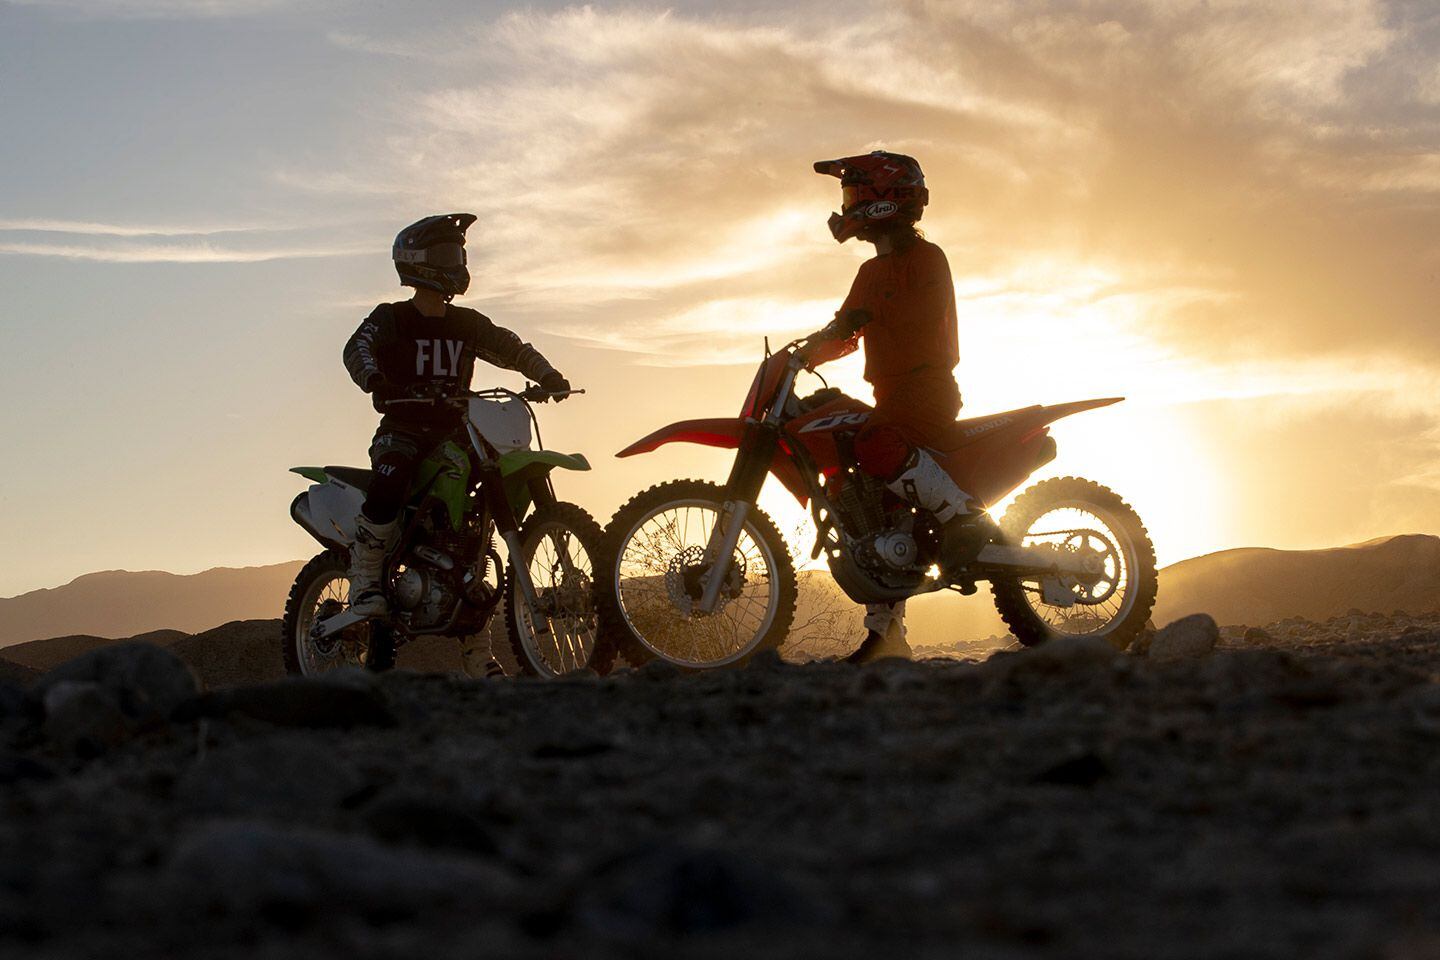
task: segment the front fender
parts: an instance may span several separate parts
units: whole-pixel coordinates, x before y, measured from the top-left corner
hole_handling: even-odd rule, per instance
[[[746,421],[738,418],[712,418],[682,421],[670,424],[655,431],[620,451],[616,456],[622,458],[653,451],[663,445],[674,442],[688,442],[715,447],[733,449],[738,448],[747,426]]]
[[[615,455],[620,458],[651,452],[668,443],[685,442],[726,449],[738,449],[750,424],[742,418],[711,418],[676,422],[661,428],[632,444]],[[810,496],[805,480],[788,456],[790,452],[786,440],[783,436],[769,469],[802,505],[807,504]]]
[[[523,517],[528,510],[532,499],[531,485],[533,481],[542,479],[552,470],[556,468],[579,471],[589,471],[591,466],[583,454],[565,454],[548,450],[515,450],[502,455],[497,462],[503,479],[505,496],[517,518]]]

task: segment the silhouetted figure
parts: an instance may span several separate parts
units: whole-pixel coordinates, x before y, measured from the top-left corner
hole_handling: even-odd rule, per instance
[[[415,288],[411,300],[379,304],[348,340],[343,355],[347,371],[383,415],[370,449],[374,477],[357,524],[357,535],[351,550],[350,609],[370,617],[385,614],[387,605],[380,579],[386,554],[398,536],[397,516],[405,501],[420,461],[461,427],[462,413],[445,404],[386,404],[399,399],[445,395],[469,389],[476,357],[499,367],[518,371],[551,392],[568,391],[571,385],[535,348],[477,311],[451,304],[452,297],[465,293],[470,282],[465,249],[465,230],[478,219],[468,212],[427,217],[405,228],[396,237],[391,255],[402,285]]]
[[[969,497],[925,450],[954,422],[962,403],[953,372],[958,360],[958,327],[953,283],[944,251],[921,236],[916,226],[930,197],[918,161],[906,155],[878,152],[815,163],[815,171],[841,179],[842,210],[829,218],[830,231],[839,243],[855,237],[874,244],[877,256],[863,264],[834,320],[814,336],[820,341],[807,349],[810,368],[853,352],[864,338],[865,378],[874,388],[874,410],[854,443],[860,469],[886,482],[890,489],[913,505],[930,511],[942,525],[962,524],[969,513]],[[865,641],[849,660],[862,663],[885,656],[909,656],[901,603],[867,605]],[[945,544],[964,544],[966,537],[946,535]]]

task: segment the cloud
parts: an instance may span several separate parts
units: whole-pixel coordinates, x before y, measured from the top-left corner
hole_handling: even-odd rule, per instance
[[[331,257],[375,253],[370,244],[335,245],[332,236],[336,224],[310,224],[303,227],[251,224],[137,224],[79,221],[55,218],[0,218],[0,255],[48,257],[124,264],[161,263],[250,263],[292,259]],[[60,235],[66,242],[36,238],[32,235]],[[215,242],[212,237],[225,237],[225,242]]]
[[[809,173],[810,160],[883,146],[915,153],[925,163],[934,199],[923,226],[946,248],[961,292],[1002,282],[1014,286],[1015,298],[962,303],[962,341],[984,341],[976,326],[1044,315],[1046,326],[1096,338],[1133,325],[1138,338],[1206,377],[1228,368],[1263,386],[1266,357],[1290,356],[1367,391],[1372,382],[1335,358],[1440,363],[1440,330],[1432,321],[1440,254],[1440,110],[1433,95],[1440,17],[1427,3],[1330,0],[1301,5],[1191,0],[1058,0],[1048,3],[921,0],[897,7],[699,16],[631,8],[517,12],[457,30],[428,50],[446,63],[441,79],[408,91],[373,148],[327,178],[325,189],[380,197],[408,190],[409,202],[475,210],[474,291],[510,304],[620,324],[600,337],[591,324],[552,320],[549,329],[685,364],[717,355],[706,340],[675,339],[673,331],[726,305],[748,337],[765,313],[799,323],[793,303],[825,320],[854,272],[856,250],[834,248],[822,224],[836,200],[833,182]],[[1120,299],[1086,307],[1050,294],[1083,286],[1095,271],[1140,294],[1133,317]],[[408,56],[423,38],[345,35],[334,42]]]
[[[51,10],[98,18],[135,19],[177,19],[222,18],[258,15],[303,4],[306,0],[0,0],[11,5]]]
[[[116,237],[185,236],[208,236],[227,233],[242,233],[274,228],[268,228],[256,225],[223,225],[189,226],[134,225],[38,218],[0,218],[0,232],[29,232],[75,234]]]
[[[36,243],[0,240],[0,255],[51,257],[123,264],[171,263],[176,264],[252,263],[277,260],[349,256],[374,253],[369,247],[307,247],[241,249],[221,247],[206,243],[193,245],[169,244],[143,244],[106,247],[102,246]]]

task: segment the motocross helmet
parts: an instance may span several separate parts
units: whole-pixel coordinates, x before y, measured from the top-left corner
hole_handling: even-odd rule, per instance
[[[838,177],[842,185],[842,209],[829,218],[828,225],[836,241],[843,242],[877,228],[884,229],[903,224],[912,224],[920,220],[929,197],[920,165],[913,157],[882,151],[875,151],[869,154],[816,162],[813,167],[817,173]]]
[[[462,212],[424,218],[403,229],[395,238],[392,256],[401,285],[434,290],[449,298],[465,293],[471,279],[466,266],[465,230],[478,219],[475,215]]]

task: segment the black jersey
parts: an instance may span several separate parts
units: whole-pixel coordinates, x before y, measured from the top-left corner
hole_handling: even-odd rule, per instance
[[[451,392],[469,389],[476,357],[496,366],[518,371],[536,382],[554,369],[535,348],[477,311],[449,304],[443,317],[424,317],[409,300],[378,305],[348,340],[342,356],[349,374],[361,389],[374,393],[376,410],[383,410],[382,402],[406,396],[417,387],[434,385]],[[407,420],[435,422],[457,418],[453,410],[417,404],[396,417]],[[378,374],[383,375],[385,386],[379,391],[372,391],[372,379]]]

